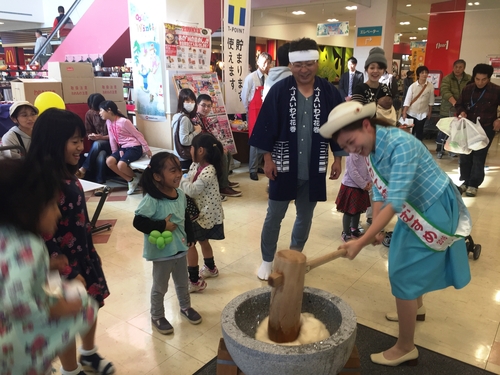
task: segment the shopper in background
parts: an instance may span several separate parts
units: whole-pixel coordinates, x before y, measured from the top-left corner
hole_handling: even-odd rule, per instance
[[[106,160],[107,166],[114,172],[128,182],[128,189],[127,194],[130,195],[134,193],[141,177],[130,168],[130,163],[139,159],[145,152],[150,159],[152,154],[144,137],[134,126],[131,121],[118,111],[117,105],[112,101],[104,101],[99,106],[100,111],[99,113],[102,119],[106,120],[110,144],[112,153]]]
[[[341,155],[345,155],[334,141],[330,143],[319,135],[319,128],[326,120],[330,111],[343,100],[337,89],[326,80],[317,76],[319,53],[316,41],[308,38],[304,38],[290,42],[289,57],[292,75],[277,82],[270,90],[266,97],[249,141],[250,145],[257,148],[259,153],[263,153],[265,163],[264,168],[266,176],[270,178],[268,208],[261,235],[261,244],[262,262],[257,275],[261,280],[267,280],[270,275],[280,233],[281,223],[289,206],[290,201],[295,200],[296,218],[291,236],[290,249],[302,251],[307,241],[312,223],[312,219],[317,201],[326,201],[326,176],[328,169],[328,161],[329,145],[334,153],[334,161],[331,167],[330,179],[338,179],[341,172]]]
[[[92,171],[94,175],[94,180],[98,183],[103,184],[106,180],[106,159],[111,153],[111,149],[106,121],[99,116],[99,105],[106,100],[100,93],[90,94],[87,102],[89,109],[85,116],[85,126],[88,139],[93,142],[90,150],[83,164],[76,173],[76,176],[82,180],[85,176],[87,171]]]
[[[59,35],[61,42],[64,40],[73,28],[74,26],[72,20],[68,17],[64,24],[59,30]],[[54,31],[57,26],[65,16],[65,10],[63,6],[58,6],[58,10],[59,16],[56,17],[53,24],[52,32]]]
[[[497,108],[500,106],[500,86],[489,82],[493,73],[493,66],[486,64],[477,64],[473,70],[472,76],[473,82],[465,87],[455,105],[457,114],[473,122],[479,121],[489,140],[488,146],[481,150],[473,151],[469,154],[461,154],[459,163],[460,171],[460,180],[465,182],[459,188],[461,194],[465,192],[467,196],[472,197],[476,196],[478,188],[484,180],[485,174],[484,170],[486,158],[489,148],[496,133],[500,131],[500,118],[498,118]]]
[[[262,106],[262,95],[265,83],[272,59],[271,55],[266,52],[262,52],[257,59],[257,70],[249,74],[245,79],[241,95],[242,103],[247,113],[247,118],[249,137],[250,139],[254,126],[255,122]],[[258,169],[262,159],[255,148],[250,145],[249,164],[249,168],[250,178],[255,181],[258,180]]]
[[[34,49],[34,53],[37,54],[41,49],[43,45],[47,40],[47,38],[43,35],[41,30],[37,29],[35,32],[36,40]],[[41,67],[43,67],[49,58],[52,53],[52,47],[50,43],[47,44],[47,45],[40,54],[38,62],[39,62]]]
[[[410,70],[408,71],[407,71],[405,79],[403,81],[403,91],[402,102],[404,103],[408,89],[414,81],[413,76],[414,72]]]
[[[419,140],[423,140],[424,127],[425,121],[431,117],[432,110],[434,103],[434,88],[432,83],[428,82],[427,78],[429,74],[429,69],[425,66],[419,66],[416,71],[417,81],[412,84],[409,88],[406,96],[402,113],[403,119],[410,118],[414,120],[414,125],[411,133]]]
[[[290,64],[288,55],[289,51],[290,43],[286,43],[278,48],[277,53],[277,60],[278,66],[270,68],[267,79],[265,80],[263,93],[262,96],[262,101],[264,101],[267,94],[272,86],[277,82],[293,74],[289,66]]]
[[[201,126],[202,132],[208,133],[214,135],[221,132],[218,121],[214,116],[213,121],[209,121],[208,117],[212,109],[212,100],[209,94],[200,94],[197,98],[197,114],[192,120],[193,124]],[[228,177],[233,160],[231,153],[224,149],[223,159],[222,162],[223,164],[221,176],[218,181],[219,183],[220,193],[222,197],[239,197],[242,195],[241,191],[234,190],[234,188],[238,187],[240,183],[229,181]]]
[[[31,135],[39,112],[37,108],[27,101],[16,101],[10,107],[9,112],[11,119],[16,125],[4,134],[1,140],[2,146],[18,146],[24,148],[24,155],[28,152],[31,142]],[[14,149],[7,151],[2,151],[4,156],[16,159],[21,157],[21,151]]]
[[[180,90],[178,99],[177,112],[172,119],[172,129],[174,141],[174,154],[179,158],[183,171],[189,170],[190,166],[192,163],[192,157],[190,151],[191,144],[194,137],[202,132],[201,126],[193,124],[192,120],[196,115],[196,97],[193,91],[190,89],[185,88]]]
[[[455,105],[462,91],[472,79],[470,75],[465,72],[466,62],[461,59],[454,61],[453,67],[453,71],[442,79],[440,90],[441,99],[440,114],[440,118],[451,117],[455,115]],[[444,133],[440,131],[437,136],[436,140],[437,146],[437,158],[441,159],[444,153],[443,148],[447,137]]]
[[[350,57],[348,60],[348,71],[342,74],[340,78],[338,88],[343,98],[347,101],[351,100],[352,92],[354,87],[363,82],[364,76],[362,72],[356,70],[357,63],[357,59],[354,57]]]

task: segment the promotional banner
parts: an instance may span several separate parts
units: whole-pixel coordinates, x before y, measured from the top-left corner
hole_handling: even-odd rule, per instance
[[[381,46],[382,40],[382,26],[374,26],[370,27],[359,27],[357,30],[357,43],[356,45],[360,47],[365,46]]]
[[[317,24],[317,36],[320,37],[324,36],[343,35],[349,35],[349,23],[350,22],[347,21],[343,22],[332,23],[322,24]]]
[[[166,121],[165,111],[164,90],[162,81],[163,77],[162,61],[160,53],[163,53],[163,30],[159,30],[158,25],[151,16],[151,5],[149,1],[129,0],[129,15],[131,50],[133,65],[133,70],[134,90],[136,95],[135,102],[137,114],[142,118],[151,121]]]
[[[210,71],[211,41],[211,30],[205,28],[189,27],[165,23],[165,42],[166,70],[185,70]]]
[[[226,150],[232,154],[237,152],[233,136],[227,114],[219,81],[216,73],[193,73],[195,74],[176,75],[172,77],[178,94],[181,89],[188,88],[192,90],[197,97],[200,94],[207,94],[211,97],[212,103],[212,109],[208,117],[207,122],[211,132],[222,144]]]
[[[246,112],[241,102],[241,93],[245,77],[249,73],[248,68],[249,35],[250,29],[251,0],[224,0],[224,36],[223,40],[224,55],[223,60],[224,64],[223,75],[225,90],[226,105],[227,113],[234,114]]]

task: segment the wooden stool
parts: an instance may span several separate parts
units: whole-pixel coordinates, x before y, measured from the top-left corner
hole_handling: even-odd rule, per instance
[[[218,350],[216,371],[216,375],[245,375],[237,366],[232,359],[225,345],[223,337],[221,338],[219,344]],[[359,354],[356,346],[355,345],[348,360],[344,367],[338,375],[361,375],[361,367]]]

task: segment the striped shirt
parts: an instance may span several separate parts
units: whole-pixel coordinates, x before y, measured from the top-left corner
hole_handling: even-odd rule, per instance
[[[437,164],[423,143],[411,135],[397,128],[376,126],[376,140],[375,149],[371,154],[373,166],[386,181],[388,185],[388,191],[386,203],[390,203],[396,212],[401,212],[403,203],[407,201],[411,203],[420,211],[424,211],[439,199],[450,181],[447,175]],[[374,185],[373,190],[373,201],[383,201],[382,196]]]

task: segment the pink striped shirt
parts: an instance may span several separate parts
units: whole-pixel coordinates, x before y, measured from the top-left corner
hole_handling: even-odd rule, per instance
[[[119,148],[128,148],[142,145],[143,151],[145,152],[149,151],[149,147],[144,137],[134,126],[131,121],[127,119],[119,116],[115,122],[108,120],[106,122],[107,127],[109,136],[109,140],[111,147],[113,153],[119,150]]]

